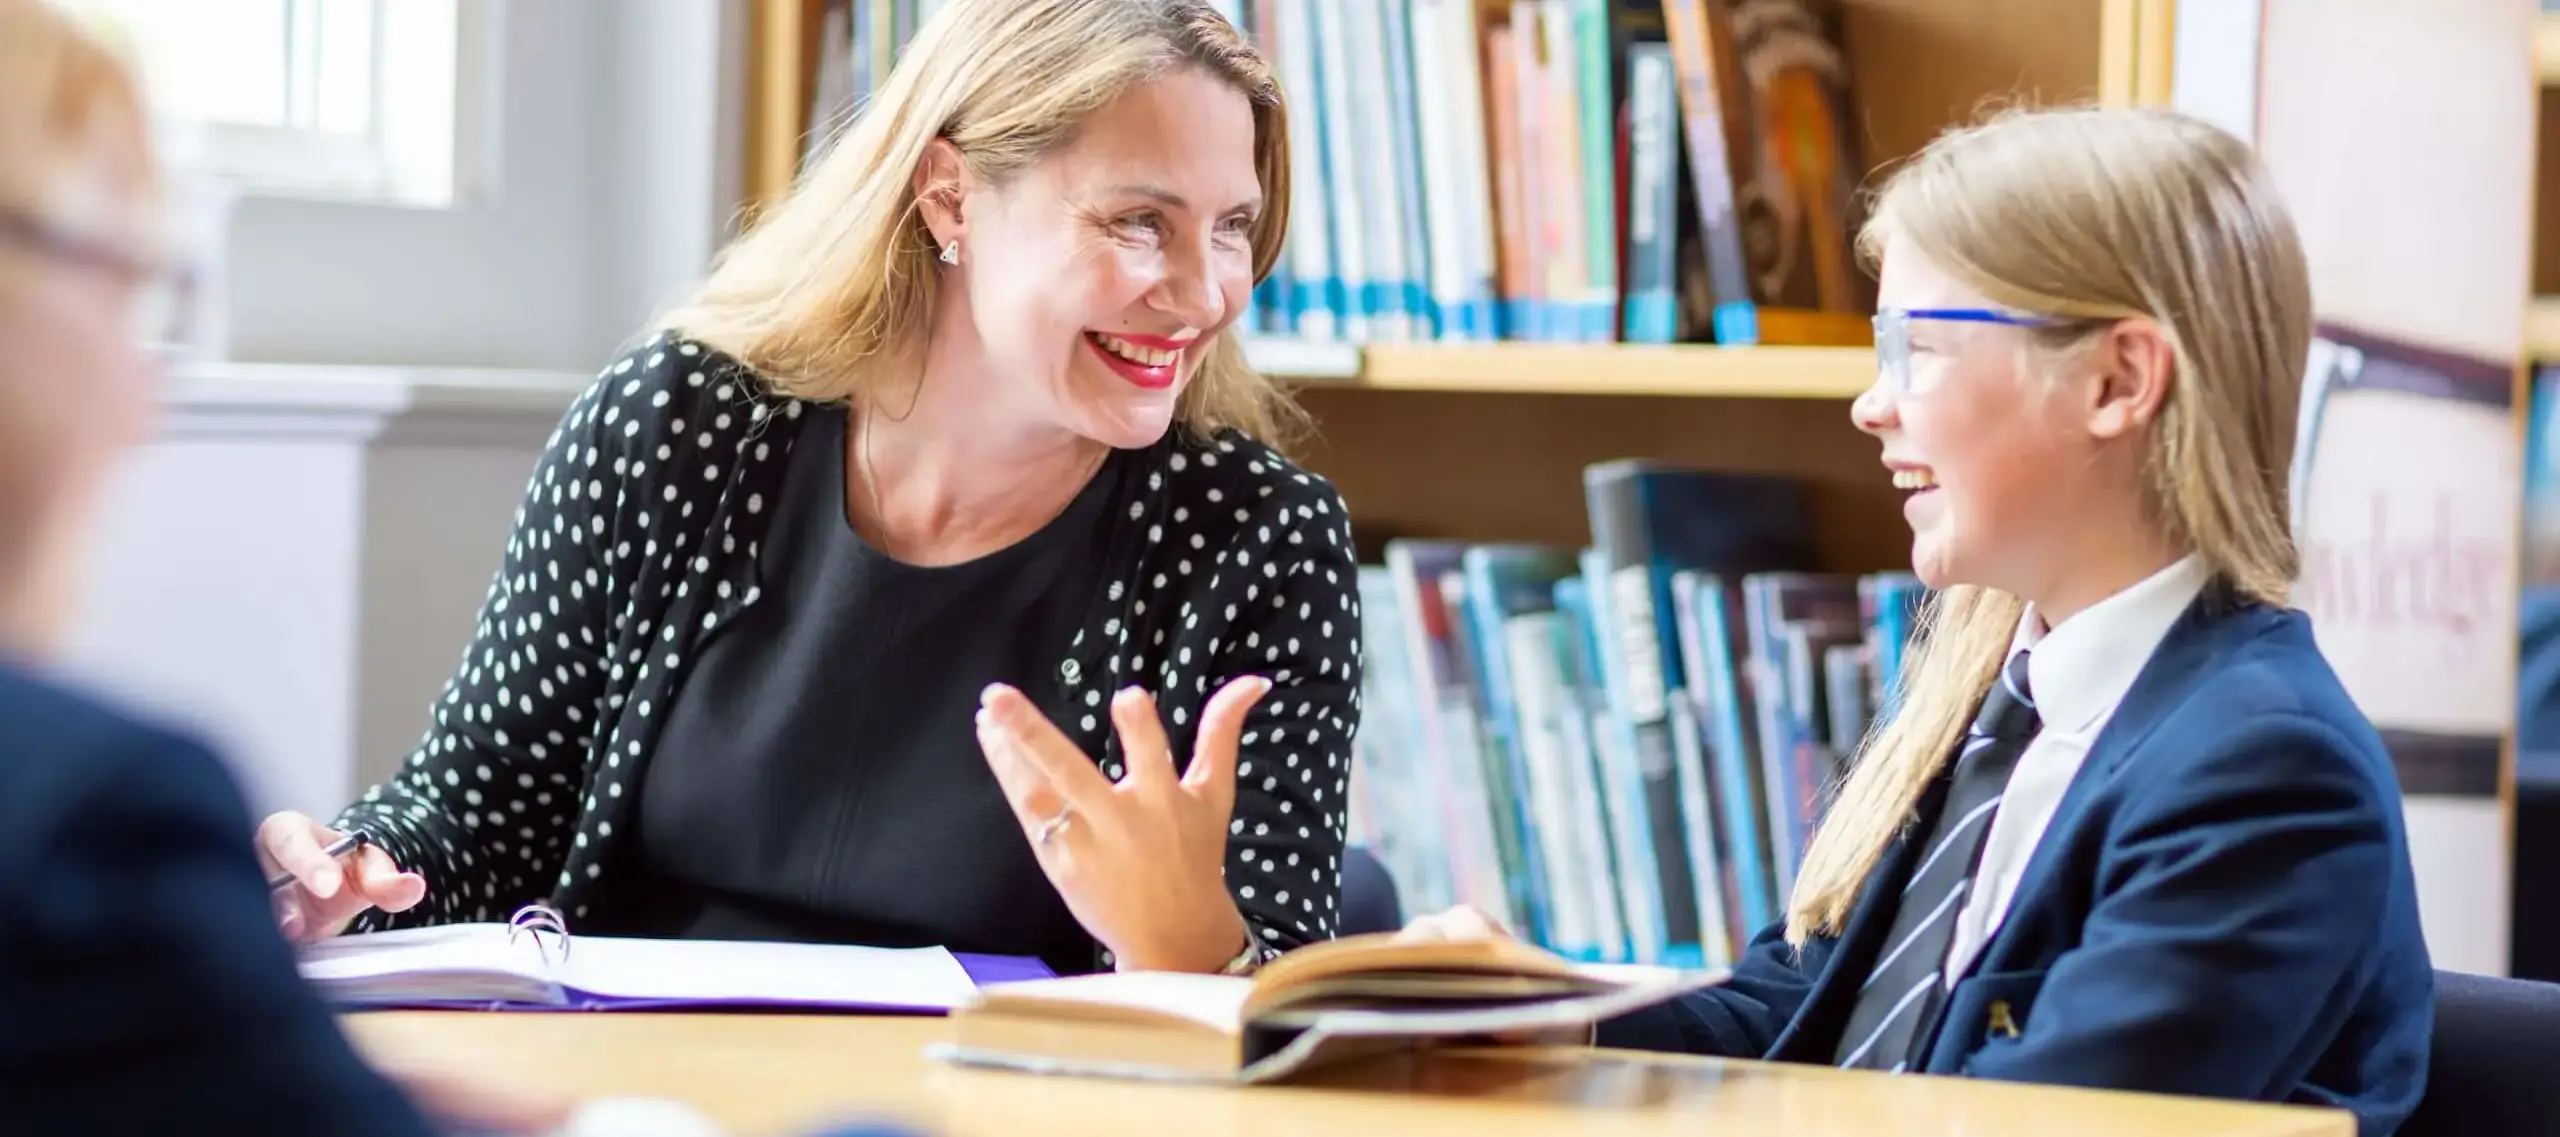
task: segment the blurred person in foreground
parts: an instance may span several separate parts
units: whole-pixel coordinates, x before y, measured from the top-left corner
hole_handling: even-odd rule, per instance
[[[562,1105],[475,1090],[432,1077],[405,1079],[417,1102],[360,1058],[296,970],[291,948],[275,927],[244,798],[216,757],[194,739],[128,716],[41,674],[65,631],[85,535],[118,457],[146,436],[155,412],[157,368],[145,344],[171,340],[185,278],[162,224],[162,186],[137,79],[120,58],[49,0],[0,0],[0,451],[0,914],[0,1129],[43,1132],[240,1132],[274,1130],[395,1136],[431,1132],[421,1101],[446,1124],[481,1132],[547,1129],[567,1120]]]

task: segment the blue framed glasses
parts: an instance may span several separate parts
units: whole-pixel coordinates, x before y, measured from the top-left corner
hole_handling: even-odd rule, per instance
[[[2058,321],[2040,316],[1986,308],[1888,308],[1879,310],[1872,322],[1880,374],[1889,390],[1898,397],[1924,393],[1935,384],[1917,385],[1910,361],[1909,323],[1916,320],[1936,320],[2030,327],[2050,326]]]

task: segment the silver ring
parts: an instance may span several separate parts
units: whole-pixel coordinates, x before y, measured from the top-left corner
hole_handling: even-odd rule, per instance
[[[1044,821],[1034,837],[1036,844],[1047,845],[1058,831],[1063,828],[1072,815],[1074,810],[1070,807],[1061,807],[1058,813]]]

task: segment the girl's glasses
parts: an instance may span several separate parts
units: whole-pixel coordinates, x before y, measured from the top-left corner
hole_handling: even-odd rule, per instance
[[[140,345],[174,353],[182,352],[193,342],[194,286],[192,276],[182,268],[151,261],[97,239],[71,232],[23,211],[0,209],[0,241],[67,266],[109,275],[132,289],[131,328]]]
[[[2044,317],[1985,308],[1886,308],[1879,311],[1873,321],[1875,344],[1881,376],[1888,389],[1897,397],[1924,394],[1935,385],[1934,378],[1924,384],[1916,378],[1910,360],[1909,323],[1915,320],[1940,320],[2031,327],[2049,326],[2057,321]]]

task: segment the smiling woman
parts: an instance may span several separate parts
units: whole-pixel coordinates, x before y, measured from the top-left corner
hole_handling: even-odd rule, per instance
[[[573,406],[536,475],[474,640],[409,765],[328,826],[294,814],[269,820],[264,847],[302,882],[283,919],[294,935],[493,916],[546,899],[587,929],[635,934],[833,940],[1039,956],[1055,967],[1247,971],[1280,950],[1333,934],[1360,666],[1351,539],[1339,496],[1265,445],[1296,413],[1242,358],[1231,325],[1280,246],[1288,200],[1285,112],[1266,64],[1220,15],[1199,0],[948,0],[816,170],[723,255],[707,282]],[[344,874],[317,850],[359,826],[387,856]]]

